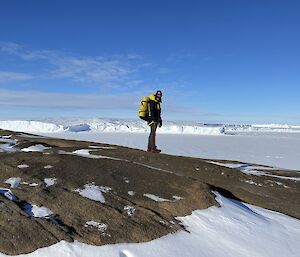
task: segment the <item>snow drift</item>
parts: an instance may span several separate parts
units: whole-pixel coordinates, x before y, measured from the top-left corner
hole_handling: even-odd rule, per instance
[[[281,257],[285,256],[294,257],[299,256],[300,247],[299,243],[300,229],[300,223],[297,219],[275,212],[224,197],[217,193],[217,200],[221,206],[220,208],[214,206],[204,210],[196,210],[189,216],[177,218],[190,233],[182,231],[145,243],[125,244],[127,243],[98,246],[93,246],[78,242],[70,243],[63,241],[49,247],[41,248],[32,253],[19,255],[21,257],[52,257],[56,256],[65,257],[73,256],[90,257],[139,257],[143,256],[152,257],[180,257],[187,256],[226,257],[232,256],[245,257],[253,256],[270,257]],[[7,255],[0,253],[0,257],[7,257]]]

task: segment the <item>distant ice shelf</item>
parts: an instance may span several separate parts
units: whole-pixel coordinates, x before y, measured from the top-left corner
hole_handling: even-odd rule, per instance
[[[36,121],[26,120],[8,120],[0,121],[0,128],[3,129],[22,132],[35,133],[50,133],[73,132],[75,133],[86,132],[102,133],[107,132],[143,133],[148,132],[149,128],[146,122],[139,120],[108,119],[96,118],[94,119],[67,118],[63,119],[52,119]],[[162,126],[158,131],[158,133],[165,134],[179,134],[202,135],[219,135],[245,133],[270,133],[274,132],[291,133],[300,133],[300,126],[296,126],[283,124],[242,125],[238,124],[205,124],[197,122],[180,122],[164,121]]]
[[[73,132],[75,133],[80,132],[118,132],[143,133],[148,132],[149,128],[146,122],[139,120],[129,120],[107,119],[86,119],[70,120],[66,119],[65,121],[60,120],[44,121],[25,121],[27,120],[19,121],[0,121],[0,128],[3,129],[21,132],[36,133],[50,133]],[[216,135],[222,135],[225,131],[224,126],[220,125],[206,125],[198,123],[193,123],[171,122],[165,121],[163,127],[159,129],[159,133],[168,134],[183,134]]]

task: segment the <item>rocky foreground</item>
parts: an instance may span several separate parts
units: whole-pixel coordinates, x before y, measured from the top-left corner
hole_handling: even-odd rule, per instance
[[[177,216],[189,215],[193,210],[204,209],[217,204],[213,191],[217,191],[228,197],[236,198],[245,202],[289,215],[300,219],[300,173],[295,171],[281,170],[268,167],[224,161],[216,161],[149,153],[125,147],[85,142],[45,138],[27,134],[0,130],[0,252],[12,255],[31,252],[39,248],[51,245],[62,240],[71,241],[75,240],[90,244],[99,245],[124,242],[141,242],[148,241],[179,230],[186,230],[176,219]]]

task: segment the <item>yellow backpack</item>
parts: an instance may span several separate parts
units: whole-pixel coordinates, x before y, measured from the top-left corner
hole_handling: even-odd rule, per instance
[[[139,112],[138,110],[138,115],[141,119],[146,120],[148,120],[149,114],[149,99],[150,101],[149,97],[143,97],[140,103]]]

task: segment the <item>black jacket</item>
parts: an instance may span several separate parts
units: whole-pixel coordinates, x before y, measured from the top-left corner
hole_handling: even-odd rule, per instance
[[[154,121],[155,122],[160,123],[162,122],[161,115],[161,108],[160,103],[152,100],[150,100],[149,103],[149,120],[150,122]]]

